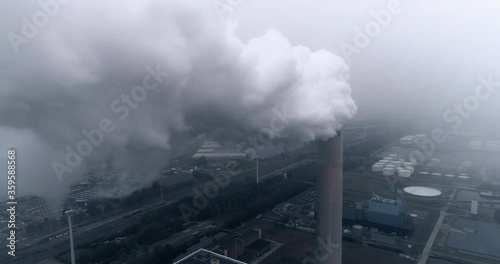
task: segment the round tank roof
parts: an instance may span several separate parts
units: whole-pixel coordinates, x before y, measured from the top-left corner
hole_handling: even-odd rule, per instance
[[[411,186],[404,188],[404,191],[409,194],[417,196],[426,197],[436,197],[441,195],[442,194],[439,190],[432,188],[421,186]]]

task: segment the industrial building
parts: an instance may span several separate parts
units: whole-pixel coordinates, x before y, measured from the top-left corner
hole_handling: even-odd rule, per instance
[[[174,263],[175,264],[247,264],[247,263],[233,259],[229,257],[210,251],[203,249],[199,249],[199,250]]]
[[[221,145],[214,141],[205,141],[202,145],[193,156],[193,159],[197,159],[203,157],[204,157],[209,161],[219,161],[226,160],[243,159],[247,159],[247,154],[242,152],[237,148],[225,148]]]
[[[234,237],[228,240],[224,243],[213,250],[215,252],[224,256],[236,259],[246,252],[248,247],[254,243],[262,239],[262,230],[249,230],[244,233],[240,235]]]
[[[382,198],[378,196],[374,196],[369,202],[368,221],[372,223],[390,226],[395,227],[400,227],[404,225],[405,219],[405,206],[403,201],[399,198],[396,200],[392,199]]]
[[[354,223],[358,221],[362,221],[364,218],[365,213],[364,212],[363,207],[363,203],[361,202],[355,202],[344,200],[343,203],[343,218],[344,222],[350,223]]]

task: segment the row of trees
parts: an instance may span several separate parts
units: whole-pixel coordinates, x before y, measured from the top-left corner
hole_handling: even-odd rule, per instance
[[[168,263],[179,254],[186,250],[188,244],[175,248],[167,245],[165,248],[157,247],[151,252],[147,246],[180,232],[187,227],[179,209],[180,204],[192,204],[192,197],[186,197],[177,202],[144,214],[139,223],[107,239],[112,239],[118,236],[127,238],[124,242],[117,243],[113,242],[103,243],[104,239],[85,246],[83,249],[78,250],[78,263]],[[218,219],[224,224],[220,227],[231,228],[236,227],[248,219],[305,190],[308,185],[292,181],[286,181],[281,177],[276,177],[257,184],[251,182],[235,183],[225,188],[221,189],[219,195],[209,201],[211,202],[190,220],[199,221],[210,219]],[[137,202],[148,197],[147,191],[140,191],[125,200]],[[158,186],[152,186],[149,190],[153,194]]]

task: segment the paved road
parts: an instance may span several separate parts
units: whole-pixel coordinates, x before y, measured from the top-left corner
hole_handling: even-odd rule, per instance
[[[419,259],[418,264],[426,264],[428,260],[432,246],[438,233],[441,228],[444,219],[446,215],[446,211],[449,207],[447,206],[441,209],[441,211],[440,216],[429,238],[420,258]]]
[[[430,255],[431,250],[436,237],[440,230],[442,226],[443,221],[446,215],[447,209],[448,211],[449,204],[446,205],[446,206],[441,209],[440,216],[437,221],[435,226],[429,238],[420,258],[419,259],[418,264],[426,264]],[[453,192],[450,196],[450,200],[454,199],[456,192],[456,187]]]

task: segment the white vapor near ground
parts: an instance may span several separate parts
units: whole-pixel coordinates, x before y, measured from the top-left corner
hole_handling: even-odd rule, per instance
[[[286,109],[287,125],[273,136],[276,140],[305,142],[334,135],[344,121],[354,116],[357,109],[352,97],[349,82],[349,70],[343,59],[326,50],[312,50],[304,46],[293,45],[278,31],[271,29],[247,41],[241,41],[235,33],[235,27],[222,24],[212,6],[206,1],[89,1],[67,1],[63,4],[53,0],[52,15],[48,14],[46,23],[37,22],[45,8],[32,4],[10,1],[1,13],[7,21],[0,28],[4,38],[1,43],[0,80],[0,138],[2,149],[13,147],[18,149],[18,184],[20,194],[36,194],[58,201],[69,189],[70,184],[80,181],[86,162],[111,160],[121,172],[122,196],[150,184],[157,171],[167,164],[176,133],[188,133],[194,135],[228,130],[231,138],[237,140],[268,125],[275,108]],[[72,167],[67,161],[67,153],[84,149],[80,142],[90,140],[97,128],[102,132],[102,140],[83,155],[84,160]],[[55,163],[59,174],[54,171]]]

